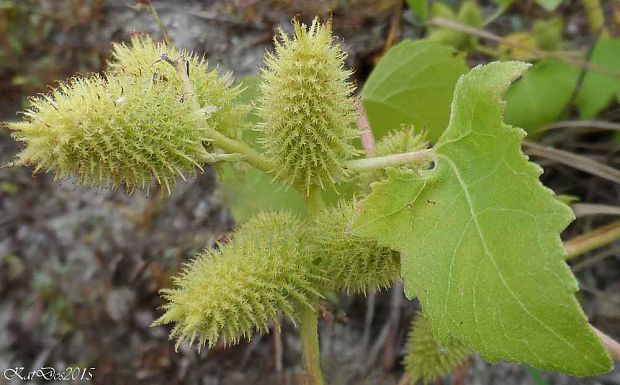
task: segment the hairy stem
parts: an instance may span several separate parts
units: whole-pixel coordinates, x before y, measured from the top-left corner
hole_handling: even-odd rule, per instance
[[[315,310],[305,307],[302,312],[300,319],[300,337],[301,339],[303,352],[302,353],[305,371],[305,385],[323,385],[324,381],[320,361],[317,312]]]
[[[274,168],[273,164],[267,159],[259,153],[243,142],[232,139],[211,128],[205,120],[204,125],[201,129],[207,132],[211,139],[214,145],[230,153],[237,153],[243,155],[243,160],[255,167],[265,172],[271,172]],[[164,53],[160,59],[172,64],[181,80],[185,98],[191,103],[193,109],[196,111],[200,110],[200,105],[193,86],[189,77],[189,69],[187,60],[180,58],[176,60],[171,59]]]
[[[268,173],[274,170],[275,166],[269,160],[246,144],[246,143],[232,139],[212,128],[208,127],[201,128],[207,132],[215,146],[229,153],[237,153],[242,155],[244,161],[245,161],[254,167]]]
[[[567,254],[567,259],[574,258],[587,252],[612,242],[620,238],[620,221],[616,221],[579,236],[565,242],[565,247]]]
[[[415,163],[429,162],[433,160],[433,156],[434,152],[433,149],[425,149],[417,151],[390,155],[379,157],[352,160],[344,162],[344,166],[348,169],[354,171],[368,171],[410,164]]]
[[[318,298],[314,298],[315,309],[306,307],[302,310],[299,327],[302,346],[302,353],[305,372],[305,385],[324,385],[324,380],[321,365],[319,345],[318,326],[318,315],[316,309],[318,302]],[[325,204],[322,197],[320,188],[314,188],[305,195],[305,203],[310,214],[315,216],[325,209]]]

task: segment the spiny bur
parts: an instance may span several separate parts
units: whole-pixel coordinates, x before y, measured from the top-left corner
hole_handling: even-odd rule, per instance
[[[411,385],[414,385],[418,380],[422,380],[424,383],[429,384],[453,371],[464,363],[472,353],[470,349],[453,337],[449,337],[445,343],[441,343],[437,341],[433,334],[430,322],[419,312],[414,322],[412,322],[406,347],[407,353],[404,359],[405,370],[411,375]]]
[[[328,209],[315,219],[311,227],[312,233],[309,239],[311,251],[317,262],[327,274],[329,278],[328,287],[334,291],[344,291],[357,293],[375,290],[391,286],[400,276],[400,257],[398,252],[382,246],[372,239],[358,237],[350,234],[346,228],[353,219],[354,211],[353,202],[343,202],[336,207]]]
[[[207,123],[212,127],[230,134],[244,126],[244,108],[235,106],[232,101],[238,96],[239,89],[228,86],[228,78],[218,78],[215,71],[209,71],[204,59],[155,43],[148,37],[134,37],[131,46],[115,45],[110,71],[106,76],[75,77],[52,90],[50,94],[31,99],[31,107],[23,113],[25,120],[7,124],[16,140],[24,142],[27,147],[19,153],[14,165],[35,165],[35,171],[54,171],[57,177],[75,177],[78,183],[115,188],[123,185],[130,193],[139,188],[148,189],[153,179],[157,180],[169,194],[178,176],[194,174],[204,163],[213,162],[217,157],[205,149],[210,139],[200,127]],[[202,107],[201,111],[193,111],[189,101],[185,101],[180,80],[171,64],[157,61],[164,52],[171,56],[187,55],[189,59],[190,77],[194,83]]]
[[[354,103],[351,96],[354,89],[353,84],[347,81],[351,74],[344,66],[345,54],[335,42],[331,32],[331,24],[321,25],[316,18],[309,27],[294,20],[294,37],[290,38],[281,29],[279,38],[274,38],[275,52],[266,54],[265,67],[261,74],[259,114],[263,121],[261,126],[266,152],[280,167],[274,171],[277,178],[305,192],[316,186],[323,187],[326,182],[333,182],[346,173],[342,161],[355,155],[356,151],[350,142],[356,137]]]
[[[176,323],[170,336],[177,339],[177,346],[184,341],[191,343],[198,342],[200,347],[206,343],[212,348],[220,338],[227,345],[236,343],[243,339],[250,339],[254,331],[267,332],[270,323],[279,324],[280,314],[295,320],[302,307],[312,307],[312,299],[319,295],[323,274],[305,251],[302,242],[305,237],[305,227],[296,217],[286,213],[263,213],[257,215],[241,226],[230,243],[222,245],[217,249],[205,250],[187,265],[181,275],[175,279],[175,288],[163,290],[163,295],[168,302],[164,307],[165,313],[153,325]]]
[[[131,193],[137,188],[147,188],[155,177],[169,192],[177,177],[194,173],[209,156],[202,144],[209,139],[197,126],[199,117],[191,111],[188,104],[181,101],[175,91],[175,86],[168,81],[110,75],[106,78],[95,76],[74,78],[66,83],[62,83],[49,94],[31,99],[31,108],[24,112],[25,120],[7,124],[15,139],[26,144],[14,164],[19,165],[35,165],[35,171],[54,171],[57,177],[74,177],[78,182],[96,186],[107,186],[115,188],[123,184]]]
[[[248,112],[248,107],[234,103],[241,91],[240,86],[232,86],[232,74],[226,73],[222,76],[218,76],[218,69],[209,70],[206,58],[185,50],[180,50],[173,46],[160,42],[154,42],[149,35],[133,35],[130,45],[119,43],[114,44],[112,55],[108,63],[109,71],[114,74],[136,77],[145,77],[155,80],[165,80],[174,85],[174,91],[179,97],[183,97],[183,90],[181,81],[174,68],[168,63],[160,59],[162,54],[166,54],[172,59],[183,57],[188,61],[189,76],[203,114],[207,119],[209,126],[235,139],[241,139],[243,129],[247,126],[245,117]]]

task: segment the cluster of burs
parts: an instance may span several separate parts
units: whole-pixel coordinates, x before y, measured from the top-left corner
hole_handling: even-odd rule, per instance
[[[105,75],[77,76],[56,87],[50,94],[34,98],[22,121],[8,124],[15,139],[26,144],[14,165],[33,165],[35,172],[53,172],[59,178],[71,177],[84,184],[114,188],[121,187],[130,193],[157,183],[169,193],[178,179],[185,179],[209,164],[216,168],[227,161],[244,162],[243,154],[235,156],[219,148],[212,134],[214,130],[232,140],[243,141],[247,133],[258,131],[259,139],[253,146],[273,166],[269,173],[275,182],[296,189],[307,198],[313,192],[355,177],[359,180],[359,196],[367,194],[369,184],[383,176],[380,170],[351,176],[342,162],[361,154],[354,144],[359,135],[356,125],[354,86],[344,65],[346,55],[335,41],[329,24],[315,22],[308,26],[294,21],[294,36],[282,32],[274,39],[275,51],[266,54],[256,105],[243,105],[237,101],[242,89],[228,75],[220,76],[217,70],[210,70],[203,58],[142,36],[135,36],[129,45],[115,44]],[[355,210],[355,199],[327,208],[319,208],[311,218],[301,218],[286,212],[263,212],[241,225],[231,241],[197,255],[176,279],[174,287],[163,291],[165,312],[154,324],[175,323],[171,334],[177,341],[212,346],[219,341],[232,344],[277,325],[284,316],[296,321],[302,309],[317,308],[317,299],[336,292],[366,292],[388,287],[400,276],[400,258],[398,253],[371,240],[353,236],[346,230]],[[423,137],[410,129],[403,129],[386,137],[374,150],[376,156],[420,149],[427,145]],[[447,370],[466,358],[468,351],[455,342],[454,347],[434,356],[424,353],[437,365],[425,365],[417,370]],[[422,321],[413,338],[419,339],[418,349],[437,350],[428,325]],[[188,95],[188,89],[172,60],[184,60],[193,95]],[[260,118],[259,124],[249,124],[247,116],[253,110]],[[425,377],[432,378],[434,373],[424,373]]]

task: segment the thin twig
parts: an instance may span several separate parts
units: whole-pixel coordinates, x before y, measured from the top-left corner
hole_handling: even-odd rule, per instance
[[[523,145],[528,154],[543,157],[582,171],[592,174],[611,181],[615,183],[620,183],[620,171],[614,168],[595,161],[590,158],[572,153],[570,152],[549,147],[528,141],[524,141]]]
[[[542,127],[537,130],[538,132],[561,128],[591,128],[607,130],[611,130],[620,131],[620,123],[616,123],[604,121],[590,120],[577,120],[575,121],[561,121],[550,124]]]
[[[586,203],[575,203],[571,205],[571,207],[576,217],[578,218],[587,216],[600,215],[605,215],[620,216],[620,207],[611,205],[600,204]]]
[[[162,21],[155,7],[149,1],[148,7],[150,12],[158,25],[163,36],[164,41],[167,45],[171,45],[172,43],[172,39],[171,41],[170,35],[167,28]]]
[[[603,343],[613,360],[620,363],[620,344],[609,336],[599,330],[595,326],[590,325],[591,327]]]
[[[620,247],[615,248],[610,248],[603,251],[594,255],[590,256],[572,266],[571,269],[574,273],[576,273],[594,265],[602,261],[611,256],[620,255]]]
[[[360,138],[363,147],[367,155],[371,154],[373,152],[375,145],[375,139],[364,109],[363,105],[359,99],[358,99],[355,106],[358,116],[357,124],[360,132]]]
[[[571,52],[546,51],[537,49],[527,45],[497,35],[487,31],[473,27],[451,20],[441,17],[436,17],[429,22],[429,24],[440,27],[446,28],[473,36],[489,40],[505,45],[524,50],[530,52],[539,58],[544,58],[553,57],[578,66],[606,75],[614,77],[620,77],[620,71],[615,70],[611,70],[603,66],[590,63],[585,60],[572,57]]]
[[[576,237],[564,243],[567,255],[567,259],[570,259],[607,244],[611,243],[620,238],[620,221],[616,221],[584,234]]]

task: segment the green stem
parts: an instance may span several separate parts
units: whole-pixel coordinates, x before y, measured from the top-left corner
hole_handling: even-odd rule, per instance
[[[324,381],[320,361],[317,312],[311,308],[307,307],[302,310],[300,321],[300,336],[302,344],[302,353],[305,372],[305,385],[323,385]]]
[[[205,121],[204,125],[201,129],[207,132],[214,144],[221,149],[230,153],[238,153],[244,156],[244,160],[253,166],[267,173],[271,172],[274,168],[273,164],[259,153],[243,142],[232,139],[222,134],[208,125]],[[189,77],[187,65],[187,60],[183,58],[179,58],[174,61],[167,57],[162,56],[162,60],[165,60],[173,65],[181,81],[184,93],[184,97],[192,104],[192,108],[197,111],[201,108],[194,88]]]
[[[344,165],[347,169],[355,171],[368,171],[410,164],[415,163],[421,163],[433,161],[434,149],[426,149],[417,151],[390,155],[379,157],[368,158],[352,160],[344,162]]]
[[[243,142],[232,139],[212,128],[208,127],[201,128],[206,131],[211,139],[214,145],[227,152],[232,153],[238,153],[244,156],[243,160],[256,168],[268,173],[274,170],[275,166],[270,161],[255,150]]]
[[[319,346],[318,325],[318,317],[316,309],[318,302],[318,298],[314,299],[315,308],[305,307],[301,312],[299,329],[302,346],[302,353],[305,372],[305,385],[324,385],[324,380],[321,365]],[[314,188],[305,195],[305,203],[311,215],[315,216],[325,209],[325,204],[322,198],[321,190],[318,188]]]

